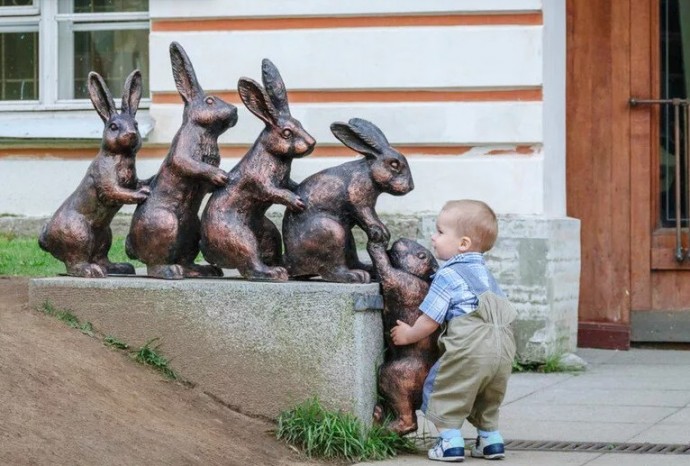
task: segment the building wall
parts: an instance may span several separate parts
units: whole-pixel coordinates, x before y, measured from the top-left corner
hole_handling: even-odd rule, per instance
[[[154,175],[182,119],[182,105],[171,74],[168,45],[175,40],[186,49],[203,89],[239,106],[239,123],[220,137],[222,166],[230,170],[257,137],[263,124],[242,106],[236,91],[238,78],[245,76],[260,81],[260,60],[269,58],[278,66],[288,90],[291,111],[319,143],[313,154],[292,164],[292,178],[298,181],[319,170],[358,157],[334,138],[329,130],[330,123],[359,117],[371,120],[383,130],[390,142],[408,157],[416,188],[402,199],[382,194],[376,208],[386,218],[416,218],[415,236],[424,240],[433,225],[433,216],[449,198],[479,198],[489,203],[501,217],[502,226],[511,239],[498,244],[495,254],[513,263],[504,270],[521,270],[526,273],[498,273],[507,287],[516,289],[536,329],[548,335],[538,337],[542,353],[574,349],[577,305],[579,263],[579,223],[565,217],[565,0],[429,0],[330,1],[314,0],[206,0],[201,3],[150,0],[151,105],[141,118],[156,120],[137,161],[140,178]],[[62,158],[54,147],[37,160],[28,156],[24,147],[3,150],[0,160],[0,185],[11,187],[0,201],[0,212],[28,215],[50,215],[77,184],[91,158],[66,149]],[[570,281],[561,284],[556,262],[567,255]],[[42,189],[29,192],[23,186],[29,175]],[[543,271],[542,282],[535,281],[531,270]],[[521,255],[511,251],[519,242]],[[567,250],[554,253],[554,244]],[[524,348],[532,336],[524,336]]]
[[[563,164],[564,152],[560,144],[552,144],[552,152],[546,153],[544,125],[560,119],[542,98],[544,90],[544,27],[540,0],[453,1],[356,1],[346,2],[255,0],[236,1],[206,0],[202,8],[193,2],[150,1],[151,29],[150,43],[152,100],[149,113],[140,110],[140,118],[156,120],[140,154],[138,167],[141,178],[154,174],[181,120],[182,107],[171,76],[168,46],[174,40],[182,44],[191,58],[202,86],[236,104],[241,111],[238,124],[221,136],[223,167],[231,168],[260,132],[261,122],[244,108],[236,94],[237,81],[242,75],[260,80],[260,61],[268,56],[279,68],[289,91],[292,112],[319,143],[314,155],[293,163],[293,176],[297,181],[325,167],[357,156],[337,142],[328,129],[331,122],[359,116],[373,121],[410,160],[417,188],[402,200],[383,195],[379,201],[379,211],[395,213],[436,212],[448,198],[475,197],[487,200],[499,213],[564,216],[565,194],[546,189],[545,164]],[[76,155],[69,144],[28,152],[25,143],[3,150],[0,160],[0,182],[7,186],[10,195],[0,200],[0,212],[27,215],[49,215],[78,182],[95,149],[93,143]],[[27,193],[23,188],[29,171],[22,168],[31,160],[31,175],[42,187],[41,192]],[[93,111],[91,138],[98,134],[100,122]],[[561,173],[553,183],[563,185]]]
[[[477,3],[468,1],[398,2],[283,2],[275,1],[205,2],[204,9],[185,2],[151,1],[152,114],[157,123],[151,135],[152,143],[167,143],[181,122],[181,105],[171,76],[167,48],[172,40],[180,42],[188,52],[204,88],[237,103],[240,109],[239,123],[219,139],[230,147],[245,147],[254,141],[263,124],[240,104],[234,90],[241,75],[260,80],[260,59],[269,57],[280,70],[289,91],[292,112],[315,137],[319,147],[311,157],[293,162],[293,175],[297,181],[322,168],[355,156],[337,142],[328,129],[331,122],[360,117],[373,121],[409,157],[417,188],[403,200],[382,196],[378,207],[381,212],[436,212],[448,198],[483,197],[500,212],[545,215],[542,87],[543,79],[542,13],[540,1],[498,1]],[[560,196],[559,215],[564,213],[564,196]],[[224,157],[226,165],[233,165],[237,159]]]

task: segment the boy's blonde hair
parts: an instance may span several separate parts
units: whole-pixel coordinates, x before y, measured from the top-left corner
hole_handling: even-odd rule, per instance
[[[484,202],[477,200],[464,199],[449,201],[444,205],[442,211],[451,215],[455,225],[455,231],[458,236],[466,236],[470,238],[472,242],[482,253],[491,249],[495,243],[498,233],[498,224],[496,216],[493,210]]]

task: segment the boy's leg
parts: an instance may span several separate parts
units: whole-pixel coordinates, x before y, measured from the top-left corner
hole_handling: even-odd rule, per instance
[[[495,376],[477,395],[476,401],[468,420],[477,427],[478,433],[477,441],[471,452],[472,456],[490,459],[501,459],[505,457],[504,446],[504,441],[498,430],[499,409],[506,392],[508,379],[512,370],[512,363],[506,362],[501,364]]]
[[[440,431],[440,437],[435,446],[428,450],[428,458],[432,460],[448,462],[462,462],[464,459],[464,441],[460,429],[442,429]]]

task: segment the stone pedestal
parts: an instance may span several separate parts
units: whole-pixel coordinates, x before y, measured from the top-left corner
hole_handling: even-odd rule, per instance
[[[233,278],[168,281],[137,277],[111,277],[104,279],[58,277],[35,279],[30,282],[30,304],[37,309],[47,301],[58,309],[71,311],[83,322],[88,321],[101,333],[114,337],[136,348],[157,337],[161,345],[157,350],[170,360],[171,367],[185,379],[197,384],[204,390],[240,412],[274,418],[282,411],[292,408],[306,399],[315,396],[329,409],[342,409],[353,413],[369,425],[376,400],[376,372],[383,355],[382,325],[380,313],[382,302],[378,284],[350,285],[319,282],[290,282],[286,283],[252,282]]]

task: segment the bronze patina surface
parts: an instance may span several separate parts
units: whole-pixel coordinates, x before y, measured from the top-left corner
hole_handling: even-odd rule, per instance
[[[385,244],[368,242],[367,248],[380,279],[384,301],[383,324],[386,349],[384,362],[379,369],[378,384],[379,393],[383,401],[374,411],[374,420],[380,423],[391,413],[393,417],[387,427],[398,434],[403,435],[417,430],[417,421],[416,410],[422,405],[422,392],[425,379],[430,369],[439,357],[437,341],[440,330],[412,345],[394,346],[389,333],[399,319],[412,326],[421,313],[419,306],[428,292],[432,275],[437,269],[438,265],[431,252],[414,241],[402,237],[393,244],[389,251],[385,251]]]
[[[348,123],[336,122],[331,125],[331,131],[345,145],[362,154],[364,158],[329,168],[308,177],[294,191],[302,200],[305,206],[304,210],[286,210],[282,226],[285,249],[284,262],[291,277],[300,278],[319,276],[328,281],[338,282],[369,283],[371,268],[358,260],[352,229],[356,225],[363,229],[371,241],[389,241],[389,231],[378,217],[375,210],[376,199],[383,192],[398,195],[406,194],[413,189],[414,185],[406,158],[389,144],[384,134],[372,123],[363,119],[353,118]]]
[[[133,204],[145,201],[149,193],[146,183],[137,179],[135,157],[141,145],[141,140],[135,116],[142,93],[141,73],[137,69],[128,76],[124,88],[120,113],[118,113],[112,96],[102,77],[93,71],[88,75],[88,89],[90,98],[104,125],[101,147],[78,187],[63,203],[44,227],[39,236],[39,246],[64,263],[69,275],[84,277],[104,277],[110,274],[134,274],[134,267],[128,263],[113,263],[107,258],[112,243],[111,220],[124,204]]]
[[[265,215],[268,208],[275,203],[286,205],[289,211],[302,211],[304,204],[298,195],[293,192],[297,185],[290,177],[292,159],[310,155],[316,142],[290,113],[285,85],[276,67],[267,58],[262,61],[262,75],[263,87],[250,78],[240,78],[238,85],[240,97],[247,108],[265,123],[265,127],[249,151],[228,174],[229,183],[224,187],[213,192],[202,216],[201,250],[207,262],[225,268],[237,268],[244,278],[256,280],[288,280],[287,271],[281,266],[282,241],[280,233],[276,227]]]
[[[222,271],[215,266],[194,264],[195,259],[199,251],[200,225],[198,214],[203,197],[215,186],[224,186],[228,180],[227,173],[219,168],[220,158],[217,140],[220,135],[237,122],[237,108],[214,96],[205,94],[198,81],[192,64],[183,48],[174,41],[170,46],[172,69],[177,89],[184,102],[183,121],[159,170],[150,183],[151,192],[146,202],[139,205],[134,213],[130,230],[126,243],[126,250],[129,257],[139,259],[147,265],[147,274],[153,277],[169,279],[179,279],[183,277],[222,276]]]

